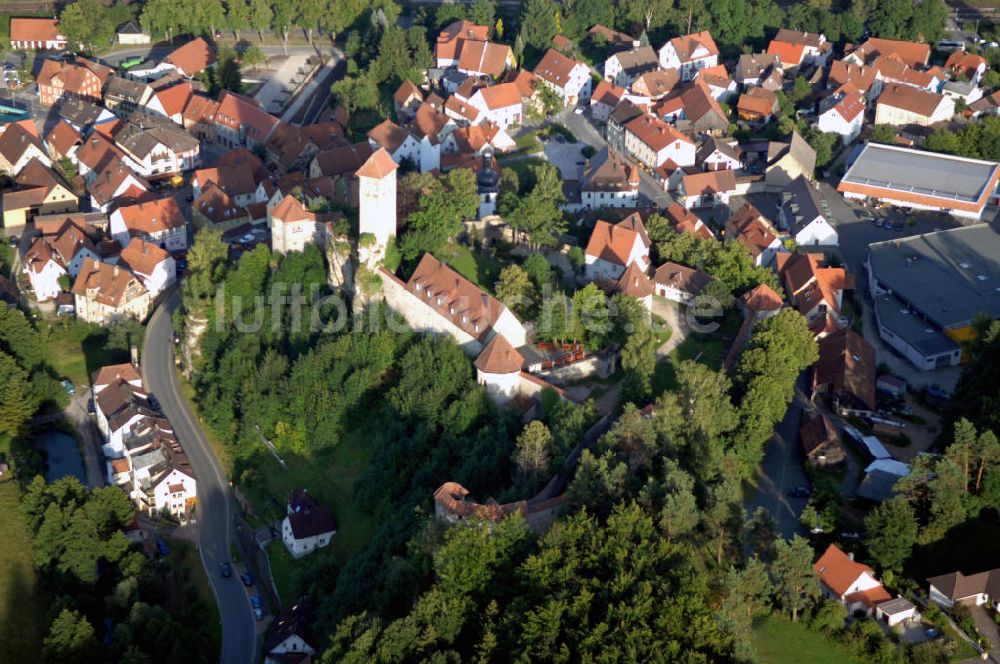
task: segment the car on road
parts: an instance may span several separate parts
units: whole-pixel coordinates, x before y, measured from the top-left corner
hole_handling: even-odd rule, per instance
[[[987,43],[984,45],[988,48],[996,48],[1000,47],[1000,42],[995,41],[991,41]]]
[[[231,577],[233,572],[231,563],[227,562],[223,562],[220,567],[221,575],[226,578]]]
[[[578,107],[574,110],[574,114],[581,115],[583,114],[585,109],[581,106],[582,107]]]
[[[8,245],[11,247],[17,247],[19,242],[19,239],[15,236],[11,236],[8,241]]]
[[[95,414],[96,412],[94,400],[95,399],[91,398],[88,400],[87,411],[90,414]]]
[[[4,71],[16,71],[16,69],[13,64],[9,63],[5,63],[4,66]]]
[[[260,620],[263,618],[263,614],[262,607],[260,599],[256,594],[251,597],[251,603],[253,610],[254,615],[256,620]]]
[[[254,585],[254,580],[252,575],[250,572],[246,572],[239,575],[241,580],[245,586],[249,587]]]
[[[557,134],[554,136],[554,140],[558,143],[565,143],[565,137],[561,134]]]
[[[154,395],[149,395],[148,401],[151,408],[156,411],[160,411],[160,405],[157,399]]]
[[[68,395],[73,396],[75,393],[75,388],[70,380],[66,380],[61,381],[61,385]]]
[[[805,498],[809,497],[810,493],[808,488],[802,485],[789,489],[786,493],[788,497],[799,498]]]
[[[839,536],[843,539],[855,539],[855,540],[860,538],[860,533],[851,531],[846,532],[841,532]]]
[[[895,232],[900,232],[904,230],[904,223],[901,221],[896,220],[892,225],[892,230]]]
[[[811,535],[812,534],[820,534],[824,533],[824,529],[819,527],[815,527],[810,530]]]

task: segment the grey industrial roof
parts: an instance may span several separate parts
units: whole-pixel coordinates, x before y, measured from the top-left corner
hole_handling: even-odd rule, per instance
[[[869,142],[841,180],[845,182],[891,189],[918,194],[962,201],[977,201],[996,170],[1000,165],[994,162],[977,160]]]
[[[926,357],[931,357],[955,351],[958,347],[955,342],[934,325],[909,309],[906,304],[897,298],[890,295],[885,295],[875,298],[876,315],[881,325],[887,328]]]
[[[1000,318],[1000,236],[986,224],[977,225],[876,243],[869,245],[869,260],[873,276],[878,283],[941,328],[955,328],[967,326],[978,314],[984,313],[994,318]]]
[[[866,474],[856,491],[855,495],[877,502],[881,502],[890,499],[894,494],[893,488],[899,477],[880,470],[874,470]]]

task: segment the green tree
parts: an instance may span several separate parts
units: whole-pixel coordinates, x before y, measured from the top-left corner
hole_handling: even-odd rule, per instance
[[[172,0],[150,0],[143,5],[140,21],[143,28],[153,36],[162,36],[172,41],[173,35],[180,25],[176,10],[176,3]]]
[[[228,246],[222,239],[222,232],[206,228],[196,232],[194,242],[189,251],[189,273],[185,283],[185,294],[191,296],[196,301],[202,302],[214,294],[215,284],[221,281],[225,268],[225,263],[228,256]]]
[[[529,255],[525,260],[522,267],[532,281],[536,288],[541,289],[552,282],[552,268],[546,257],[541,253],[536,252]]]
[[[498,299],[519,316],[523,316],[534,307],[535,293],[533,284],[526,271],[516,264],[512,264],[503,268],[495,287],[495,292]]]
[[[287,56],[288,52],[287,47],[288,35],[294,23],[297,11],[296,0],[270,0],[271,18],[271,26],[275,32],[282,36],[282,41],[284,54]]]
[[[557,22],[558,8],[552,0],[527,0],[522,7],[520,35],[525,45],[543,51],[549,47],[558,30]]]
[[[443,179],[428,173],[406,175],[402,182],[402,187],[416,193],[420,202],[419,208],[408,216],[406,232],[401,239],[400,247],[404,260],[413,261],[426,252],[438,252],[450,238],[462,231],[462,221],[473,217],[477,214],[479,202],[475,173],[469,169],[452,169]]]
[[[588,449],[584,449],[572,480],[567,488],[566,494],[568,503],[576,509],[584,508],[600,516],[605,516],[610,513],[612,506],[619,502],[624,494],[626,480],[629,474],[626,465],[616,462],[613,453],[609,452],[597,458]]]
[[[574,293],[572,300],[574,319],[574,338],[581,340],[592,352],[601,348],[605,345],[613,326],[610,316],[605,294],[594,283],[590,283]]]
[[[819,169],[825,166],[831,162],[834,148],[838,145],[840,138],[838,134],[830,132],[823,132],[816,129],[810,129],[806,134],[806,140],[816,153],[816,159],[815,166]]]
[[[549,473],[553,454],[553,440],[551,434],[545,424],[538,420],[534,420],[527,425],[518,437],[516,443],[514,458],[519,483],[532,492],[538,489]]]
[[[812,92],[812,87],[803,75],[798,75],[794,80],[792,89],[786,95],[788,101],[796,106],[810,96]]]
[[[263,51],[259,46],[250,43],[243,51],[240,56],[240,60],[242,64],[256,68],[268,61]]]
[[[775,558],[769,567],[771,577],[777,600],[784,610],[788,611],[793,622],[797,621],[800,612],[814,599],[819,595],[819,580],[813,568],[813,552],[807,541],[796,534],[791,541],[778,539],[775,545]]]
[[[909,37],[919,41],[932,43],[937,41],[944,36],[948,18],[948,8],[942,0],[925,0],[917,4],[914,4],[910,24]]]
[[[449,530],[444,543],[434,556],[434,569],[440,580],[440,588],[448,594],[461,595],[481,595],[488,592],[499,574],[506,576],[513,572],[514,557],[525,542],[527,531],[522,520],[514,515],[489,528],[453,528]]]
[[[917,536],[918,526],[915,513],[911,505],[901,496],[895,496],[881,504],[866,517],[865,526],[867,533],[866,543],[870,554],[882,569],[898,571],[909,557]]]
[[[914,12],[914,4],[906,0],[877,0],[871,11],[869,23],[874,29],[878,36],[891,39],[906,39],[910,37],[911,20]]]
[[[930,136],[926,138],[924,146],[926,150],[951,154],[959,154],[962,148],[958,134],[951,131],[946,128],[938,128],[933,131]]]
[[[468,11],[468,18],[477,25],[492,26],[496,15],[496,7],[493,0],[473,0]]]
[[[666,459],[664,471],[664,488],[666,492],[663,502],[663,507],[660,512],[659,524],[660,528],[668,542],[680,537],[684,537],[693,531],[697,526],[701,517],[694,492],[694,480],[689,473],[680,468],[676,461]]]
[[[79,612],[63,608],[53,622],[43,643],[42,655],[45,661],[69,664],[87,664],[100,660],[100,647],[93,626]]]
[[[263,32],[269,29],[273,20],[273,14],[269,0],[248,0],[249,14],[249,26],[256,31],[261,42],[263,42]]]
[[[249,5],[246,0],[228,0],[226,17],[230,28],[233,32],[234,39],[239,39],[239,32],[251,28],[251,10]]]
[[[12,356],[0,349],[0,375],[4,376],[4,381],[0,388],[0,441],[7,436],[17,438],[24,434],[28,422],[38,407],[38,403],[28,381],[28,374],[20,367]]]
[[[878,124],[873,127],[870,140],[877,143],[891,144],[895,144],[898,135],[896,129],[892,125],[884,124]]]
[[[507,214],[507,220],[512,228],[527,235],[530,247],[547,246],[556,244],[556,236],[565,231],[567,227],[560,205],[564,200],[560,175],[556,167],[548,162],[531,166],[530,171],[535,183],[530,192],[520,197],[513,209]]]
[[[602,448],[614,451],[626,464],[629,470],[633,474],[649,466],[657,451],[657,441],[656,432],[651,421],[643,417],[636,406],[631,403],[626,403],[621,415],[609,432],[601,440]]]

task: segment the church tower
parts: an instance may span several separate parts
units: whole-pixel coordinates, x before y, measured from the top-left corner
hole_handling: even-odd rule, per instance
[[[359,179],[359,234],[369,233],[375,237],[379,255],[383,253],[390,237],[395,237],[397,224],[396,214],[397,184],[396,170],[398,166],[387,151],[383,148],[378,148],[356,172]]]

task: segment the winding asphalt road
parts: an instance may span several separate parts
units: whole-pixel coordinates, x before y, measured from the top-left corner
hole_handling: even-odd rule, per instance
[[[197,475],[199,546],[201,558],[218,603],[222,627],[222,644],[220,661],[224,664],[248,664],[256,661],[256,626],[247,594],[237,577],[223,578],[219,570],[222,563],[230,560],[230,542],[236,541],[231,494],[229,485],[196,416],[192,413],[179,389],[175,368],[171,314],[181,304],[180,292],[176,290],[165,298],[155,311],[147,326],[141,364],[144,382],[159,401],[162,410],[169,420]]]

